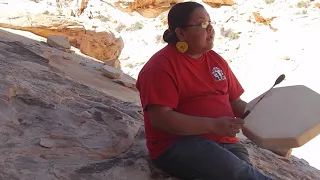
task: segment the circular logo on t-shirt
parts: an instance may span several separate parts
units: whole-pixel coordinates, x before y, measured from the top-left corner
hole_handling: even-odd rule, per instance
[[[212,73],[216,81],[221,81],[226,79],[226,78],[223,71],[218,67],[213,67],[212,69]]]

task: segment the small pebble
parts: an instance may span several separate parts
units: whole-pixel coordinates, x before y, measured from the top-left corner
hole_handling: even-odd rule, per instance
[[[92,118],[92,115],[87,111],[82,111],[84,112],[80,113],[80,116],[83,118],[88,119]]]

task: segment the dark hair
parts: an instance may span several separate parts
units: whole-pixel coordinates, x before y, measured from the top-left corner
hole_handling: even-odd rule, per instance
[[[176,28],[185,26],[189,22],[190,16],[195,9],[200,7],[204,9],[203,5],[200,4],[196,2],[181,2],[183,3],[178,3],[173,6],[170,10],[168,14],[168,22],[169,28],[164,32],[163,36],[163,40],[168,43],[175,44],[179,41],[175,31]]]

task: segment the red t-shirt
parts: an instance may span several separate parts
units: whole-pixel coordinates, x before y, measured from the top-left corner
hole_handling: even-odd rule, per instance
[[[157,104],[172,107],[177,112],[189,115],[213,118],[224,116],[235,117],[230,102],[239,98],[244,91],[242,87],[233,73],[225,60],[215,52],[211,50],[204,54],[200,59],[194,60],[185,54],[178,52],[174,46],[169,44],[152,56],[142,69],[139,74],[136,86],[140,93],[141,104],[143,109],[150,104]],[[147,147],[151,158],[154,159],[160,155],[170,146],[182,136],[171,134],[153,127],[148,116],[148,112],[144,110],[144,118]],[[238,142],[238,138],[220,137],[214,134],[206,134],[201,136],[218,142],[233,143]]]

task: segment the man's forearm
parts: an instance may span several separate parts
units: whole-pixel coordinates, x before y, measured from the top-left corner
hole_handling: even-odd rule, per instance
[[[236,117],[240,118],[244,113],[247,103],[241,99],[237,99],[239,100],[235,100],[234,102],[231,102],[231,106],[234,113]]]
[[[152,122],[153,126],[154,126],[161,129],[173,134],[180,135],[184,135],[186,136],[191,135],[195,135],[211,133],[211,129],[210,127],[214,119],[202,117],[191,116],[180,113],[173,111],[169,111],[164,113],[157,117],[152,117],[150,118]]]

